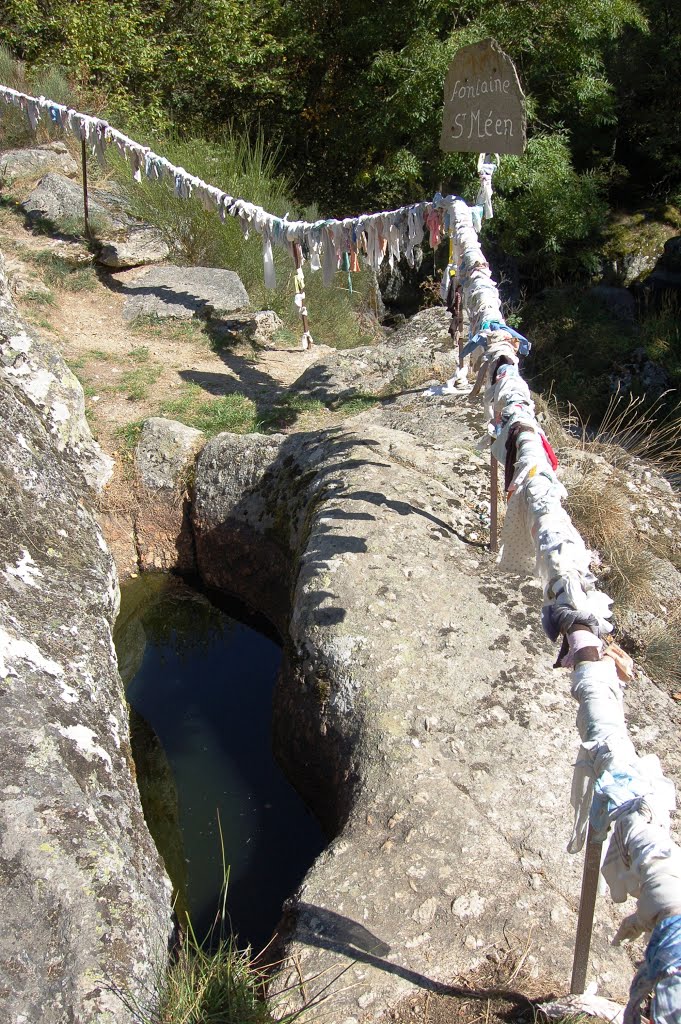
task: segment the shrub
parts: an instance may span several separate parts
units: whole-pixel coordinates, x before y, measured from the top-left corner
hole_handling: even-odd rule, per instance
[[[54,64],[28,69],[24,62],[15,59],[8,47],[0,42],[0,84],[37,96],[42,95],[59,103],[77,107],[83,98],[79,91],[69,79],[63,69]],[[42,117],[34,133],[26,115],[15,107],[7,106],[3,102],[0,108],[2,115],[0,119],[0,148],[15,148],[65,137],[62,129],[54,125],[48,117]]]

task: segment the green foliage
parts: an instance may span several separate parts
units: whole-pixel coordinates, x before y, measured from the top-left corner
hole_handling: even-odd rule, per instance
[[[168,183],[161,184],[144,179],[139,183],[133,182],[128,165],[115,162],[116,175],[134,214],[160,228],[179,260],[192,264],[217,267],[229,267],[239,273],[247,289],[262,283],[262,244],[258,235],[245,240],[239,222],[229,217],[223,224],[213,211],[208,212],[197,198],[186,200],[175,197]],[[288,180],[277,171],[277,150],[267,148],[261,132],[251,144],[247,138],[228,129],[212,142],[198,138],[182,139],[175,135],[153,139],[154,147],[173,162],[232,195],[245,197],[281,216],[290,209],[292,202]],[[278,266],[283,269],[289,264],[283,251],[277,250]]]
[[[598,245],[600,228],[607,209],[603,196],[603,179],[593,172],[578,174],[572,165],[567,134],[563,132],[541,133],[530,138],[524,157],[508,156],[503,159],[494,181],[496,192],[495,215],[490,232],[501,251],[517,259],[522,271],[540,276],[545,280],[564,274],[594,270],[593,258]]]
[[[228,125],[240,119],[257,152],[264,136],[281,140],[282,156],[303,200],[319,202],[322,211],[337,215],[420,199],[440,188],[475,198],[474,156],[439,152],[443,78],[453,53],[460,47],[492,35],[515,60],[528,100],[530,145],[524,158],[505,159],[495,184],[498,197],[493,236],[521,260],[522,269],[543,281],[596,269],[597,224],[608,192],[655,189],[662,195],[681,193],[681,112],[675,88],[681,68],[681,9],[667,0],[537,0],[524,3],[495,0],[465,0],[453,9],[448,0],[300,0],[294,5],[278,0],[178,0],[92,0],[86,4],[62,0],[6,0],[0,39],[31,66],[30,73],[0,53],[0,77],[12,84],[28,75],[34,90],[58,99],[72,97],[71,77],[92,109],[102,109],[104,89],[108,117],[148,141],[167,141],[182,164],[201,174],[200,161],[222,155]],[[167,215],[180,228],[181,248],[187,257],[224,250],[198,212]],[[252,178],[235,176],[231,192],[263,202]],[[242,258],[246,278],[259,281],[258,243]],[[275,213],[277,197],[293,215],[289,184],[268,198]],[[202,145],[192,150],[197,134],[213,139],[212,155]],[[188,133],[189,141],[179,144],[177,132]],[[176,138],[166,138],[173,124]]]
[[[673,0],[638,0],[648,22],[648,32],[643,32],[630,28],[624,35],[619,46],[611,48],[608,64],[608,73],[616,91],[619,122],[616,159],[623,168],[621,184],[622,198],[631,203],[633,196],[648,202],[651,189],[656,196],[668,198],[681,205],[681,106],[679,102],[678,85],[681,74],[681,6]]]
[[[62,68],[54,64],[43,67],[38,66],[30,69],[21,61],[16,60],[8,47],[0,41],[0,84],[34,95],[44,95],[58,102],[73,106],[84,98],[72,85]],[[15,107],[6,107],[3,102],[1,109],[0,126],[0,148],[14,148],[28,145],[35,141],[41,143],[62,137],[62,131],[46,118],[42,118],[34,133],[26,116]]]
[[[642,343],[649,358],[663,366],[670,376],[672,387],[681,392],[681,324],[678,305],[669,302],[650,312],[641,322]]]
[[[611,312],[600,302],[577,287],[546,289],[522,310],[522,331],[532,340],[533,350],[525,365],[527,377],[533,390],[545,393],[552,390],[558,401],[574,403],[586,419],[594,417],[598,420],[605,412],[611,390],[610,375],[613,365],[627,360],[638,343],[633,325],[614,320]]]

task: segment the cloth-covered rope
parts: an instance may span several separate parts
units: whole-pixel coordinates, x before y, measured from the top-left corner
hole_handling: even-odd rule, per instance
[[[454,225],[453,260],[469,319],[471,339],[466,347],[484,393],[493,456],[504,466],[507,509],[499,561],[502,568],[517,573],[537,573],[545,587],[541,622],[551,640],[564,639],[558,663],[571,669],[571,694],[579,703],[577,725],[582,743],[574,772],[571,800],[576,814],[569,852],[581,850],[590,820],[595,839],[609,839],[602,872],[615,902],[624,902],[629,895],[637,898],[637,911],[624,920],[613,941],[618,942],[651,932],[645,962],[633,980],[625,1024],[638,1024],[642,1003],[651,996],[651,1015],[656,1024],[678,1024],[681,1019],[681,850],[670,838],[670,812],[675,806],[674,785],[665,777],[656,755],[638,756],[628,735],[623,709],[623,685],[632,663],[617,647],[606,647],[603,640],[611,631],[612,599],[598,589],[590,565],[592,556],[561,503],[567,492],[556,476],[557,460],[536,418],[530,392],[519,371],[519,355],[530,344],[503,322],[498,292],[479,244],[471,211],[462,200],[451,199],[450,215]]]
[[[414,252],[427,236],[433,249],[448,235],[447,206],[438,194],[432,201],[423,201],[394,209],[340,219],[322,219],[311,222],[279,217],[242,198],[232,196],[136,142],[101,119],[74,110],[44,97],[34,97],[6,86],[0,86],[0,100],[24,111],[34,131],[42,118],[46,118],[88,145],[100,160],[104,159],[107,146],[114,146],[131,167],[136,180],[141,181],[143,173],[150,180],[171,183],[176,196],[186,199],[194,196],[225,220],[229,217],[237,218],[246,239],[252,231],[262,237],[264,280],[268,288],[276,285],[272,246],[281,246],[290,252],[292,243],[300,246],[313,271],[322,269],[325,284],[330,284],[337,270],[359,270],[358,254],[376,271],[387,256],[391,266],[403,255],[410,266],[414,266]],[[474,208],[476,217],[491,216],[491,175],[495,165],[486,164],[481,171],[480,205]]]

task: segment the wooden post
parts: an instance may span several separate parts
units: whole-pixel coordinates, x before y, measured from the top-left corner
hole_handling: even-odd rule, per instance
[[[86,235],[90,240],[91,236],[89,222],[88,190],[87,179],[87,166],[86,145],[85,140],[81,140],[82,177],[83,183],[83,197],[84,213],[85,231]]]
[[[463,328],[463,296],[461,284],[457,284],[455,293],[454,310],[455,326],[458,344],[459,364],[459,369],[463,368],[464,363],[463,350],[464,345]]]
[[[495,554],[498,549],[498,463],[495,457],[491,453],[490,460],[490,551]]]
[[[589,823],[586,845],[577,928],[570,993],[575,994],[583,994],[585,990],[589,959],[598,882],[601,860],[602,842],[594,841],[591,827]]]

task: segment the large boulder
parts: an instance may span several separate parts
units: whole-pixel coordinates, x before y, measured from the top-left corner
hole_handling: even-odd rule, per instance
[[[555,652],[538,627],[541,588],[537,582],[502,576],[481,544],[479,510],[487,492],[469,411],[455,398],[432,403],[433,424],[425,429],[409,398],[390,417],[403,416],[403,430],[384,425],[382,411],[363,415],[334,430],[280,437],[221,435],[209,442],[198,459],[193,517],[199,571],[210,585],[225,586],[284,625],[285,663],[275,698],[274,741],[278,757],[333,839],[290,901],[281,927],[283,967],[274,985],[280,1013],[327,989],[335,1020],[374,1020],[415,985],[446,984],[506,949],[509,935],[521,943],[532,930],[531,967],[557,987],[567,987],[573,951],[582,859],[568,856],[571,773],[579,743],[566,675],[552,669]],[[675,739],[680,712],[662,692],[635,683],[628,695],[641,738],[653,737],[667,768],[680,768]],[[623,997],[632,975],[629,957],[609,945],[618,916],[606,901],[598,904],[590,979],[615,996]]]
[[[57,173],[48,173],[41,179],[22,205],[29,221],[33,223],[46,222],[57,230],[72,230],[74,225],[82,223],[84,216],[83,189],[81,185]],[[100,189],[90,189],[88,193],[88,206],[93,232],[96,234],[102,231],[123,230],[128,226],[130,219],[123,211],[119,200],[112,194]]]
[[[118,190],[89,187],[88,192],[88,211],[91,236],[98,241],[97,262],[112,269],[125,269],[163,261],[169,256],[170,249],[159,230],[131,216],[124,200]],[[82,186],[56,173],[48,173],[40,181],[22,205],[30,222],[46,222],[56,230],[68,233],[76,228],[80,231],[84,220],[84,202]]]
[[[458,348],[455,350],[449,331],[452,319],[444,307],[434,307],[421,311],[377,345],[327,353],[305,371],[291,387],[290,392],[297,396],[319,400],[329,405],[360,396],[372,395],[387,398],[403,393],[422,389],[426,382],[451,377],[458,366]]]
[[[629,213],[616,213],[606,227],[602,261],[603,280],[605,284],[628,288],[643,281],[655,267],[663,252],[667,240],[678,233],[676,217],[668,218],[657,209],[651,208]]]
[[[678,304],[681,293],[681,235],[677,235],[666,240],[663,251],[652,270],[641,284],[639,290],[640,295],[645,303],[664,306],[670,303]]]
[[[78,174],[79,168],[77,163],[71,156],[64,142],[57,141],[32,149],[26,149],[6,150],[0,154],[0,182],[7,184],[24,179],[34,179],[42,176],[50,172],[54,172],[72,178]]]
[[[209,315],[213,317],[249,307],[249,296],[236,272],[214,268],[167,266],[154,268],[137,277],[134,282],[126,282],[122,287],[126,296],[123,312],[125,320],[133,320],[141,316],[150,316],[163,319],[169,318],[188,319]]]
[[[278,758],[333,838],[287,906],[280,928],[282,967],[273,984],[278,1014],[326,992],[335,1021],[375,1021],[414,987],[445,986],[506,952],[509,941],[548,987],[567,990],[574,944],[583,859],[565,853],[571,829],[570,780],[579,745],[567,675],[552,668],[555,652],[538,625],[543,593],[537,581],[502,575],[485,547],[489,500],[487,464],[476,443],[485,426],[462,396],[429,399],[409,388],[333,429],[273,437],[220,435],[209,442],[198,458],[192,514],[198,569],[208,584],[229,589],[273,618],[284,637],[285,660],[275,696],[274,741]],[[332,401],[396,374],[407,349],[418,370],[447,352],[447,319],[439,312],[421,315],[381,346],[377,363],[365,349],[323,357],[313,369],[320,396]],[[630,727],[643,752],[656,751],[671,777],[681,777],[678,737],[681,712],[662,691],[642,676],[626,690]],[[621,914],[605,899],[597,907],[589,980],[616,997],[624,997],[633,974],[628,954],[609,945]]]
[[[70,380],[64,388],[58,359],[39,365],[47,356],[13,312],[0,266],[0,336],[14,353],[0,372],[0,513],[3,521],[0,536],[0,791],[0,999],[6,1020],[129,1024],[131,1004],[150,1014],[159,973],[163,969],[170,929],[170,890],[164,870],[145,825],[133,771],[126,704],[112,645],[112,627],[118,608],[118,581],[109,551],[94,516],[85,477],[101,482],[102,457],[80,423],[80,406],[71,409]]]

